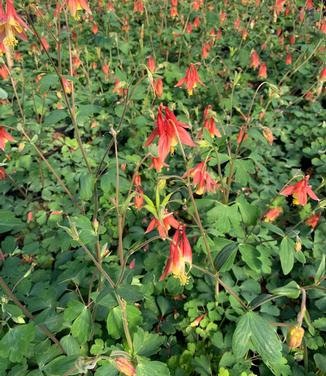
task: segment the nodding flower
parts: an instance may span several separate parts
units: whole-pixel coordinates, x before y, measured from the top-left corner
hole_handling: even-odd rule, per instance
[[[3,43],[5,47],[14,47],[18,42],[16,36],[23,40],[27,41],[27,36],[24,31],[29,30],[27,25],[18,15],[14,7],[14,0],[7,0],[6,5],[6,11],[4,11],[1,0],[0,5],[0,43]]]
[[[186,71],[185,77],[179,80],[175,86],[176,87],[181,87],[184,83],[186,87],[189,95],[192,95],[194,87],[195,89],[198,83],[199,84],[203,86],[205,86],[202,81],[201,81],[197,70],[194,64],[190,64],[189,68]]]
[[[158,113],[156,123],[156,128],[152,132],[146,141],[144,146],[148,146],[153,143],[154,139],[158,136],[159,137],[158,146],[158,157],[163,164],[169,152],[173,153],[175,147],[179,141],[183,144],[193,147],[197,146],[193,141],[188,133],[185,128],[189,128],[188,125],[177,120],[176,116],[174,114],[168,107],[162,104],[159,106]]]
[[[201,195],[205,193],[206,192],[214,192],[219,188],[219,184],[215,181],[213,179],[209,174],[207,170],[206,162],[201,162],[195,167],[190,169],[185,173],[183,177],[189,176],[192,177],[194,186],[196,187],[196,194]]]
[[[192,250],[188,239],[185,230],[185,226],[180,226],[175,233],[172,240],[170,244],[170,252],[169,257],[164,270],[160,278],[160,281],[164,280],[171,272],[175,278],[179,279],[180,283],[183,285],[187,284],[189,278],[186,272],[186,264],[188,264],[191,268],[192,264]]]
[[[303,206],[307,204],[307,195],[308,195],[314,200],[319,201],[318,197],[316,195],[312,190],[312,188],[309,184],[309,180],[310,176],[308,175],[301,180],[295,184],[294,185],[290,185],[283,189],[280,193],[281,195],[286,196],[292,195],[293,197],[293,204],[296,205],[303,205]]]
[[[76,17],[77,11],[84,9],[88,14],[92,14],[90,7],[89,9],[88,1],[86,0],[66,0],[66,3],[70,12],[73,17]]]
[[[168,232],[172,226],[175,230],[179,228],[181,224],[174,218],[173,213],[170,213],[166,210],[165,209],[164,214],[162,219],[158,218],[153,218],[149,224],[145,232],[146,233],[148,233],[152,231],[156,228],[162,240],[166,240],[167,236],[168,236]]]
[[[9,141],[14,141],[14,138],[6,131],[4,127],[0,127],[0,149],[4,151],[5,147],[5,144]]]

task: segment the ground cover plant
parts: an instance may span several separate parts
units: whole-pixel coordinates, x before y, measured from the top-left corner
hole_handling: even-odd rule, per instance
[[[175,0],[88,0],[22,1],[4,0],[0,1],[0,298],[1,310],[0,341],[0,375],[20,376],[93,375],[182,376],[325,375],[326,371],[325,332],[326,328],[325,233],[325,83],[326,79],[325,48],[326,19],[324,2],[309,0],[243,0],[239,1]]]

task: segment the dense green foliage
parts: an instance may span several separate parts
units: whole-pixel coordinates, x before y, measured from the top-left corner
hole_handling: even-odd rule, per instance
[[[21,376],[105,375],[174,376],[326,375],[325,331],[326,325],[325,233],[325,113],[325,22],[323,4],[316,1],[249,1],[175,1],[161,0],[141,1],[88,1],[92,14],[83,9],[72,15],[71,5],[75,0],[39,2],[16,1],[16,10],[29,26],[27,41],[20,41],[16,47],[4,47],[1,59],[0,127],[14,138],[1,147],[4,136],[0,134],[0,375]],[[163,135],[144,145],[156,125],[158,113],[165,110],[166,105],[181,122],[189,125],[185,130],[197,146],[190,147],[181,132],[175,137]],[[168,275],[162,274],[180,229],[180,249],[186,249],[185,235],[189,240],[193,259]],[[214,185],[195,183],[193,170],[202,161]],[[191,79],[176,87],[193,63],[201,81],[188,91]],[[153,157],[160,157],[164,136],[167,152],[162,170],[153,168]],[[182,227],[163,228],[168,211]],[[146,231],[154,216],[164,232]],[[203,125],[208,118],[218,130],[213,137]],[[295,343],[294,331],[302,327],[305,335]],[[298,193],[305,176],[311,176],[308,184]],[[162,94],[156,85],[158,78],[163,80]],[[176,132],[178,124],[170,120],[171,132]],[[260,59],[255,70],[254,51]],[[121,366],[120,361],[128,363],[123,374]],[[150,66],[149,55],[155,60],[155,67]],[[0,20],[0,40],[4,31]],[[271,209],[279,213],[271,219]]]

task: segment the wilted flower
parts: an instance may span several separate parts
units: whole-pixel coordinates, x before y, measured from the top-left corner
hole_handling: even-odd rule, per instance
[[[121,357],[117,357],[115,360],[115,366],[118,370],[120,372],[125,376],[135,376],[136,374],[136,370],[134,366],[131,361],[126,358]]]
[[[134,13],[138,13],[143,14],[144,10],[144,8],[143,1],[141,0],[134,0]]]
[[[186,236],[185,230],[185,226],[180,226],[175,233],[172,240],[170,244],[170,254],[163,273],[160,278],[161,282],[168,274],[172,273],[175,278],[179,279],[181,284],[184,285],[188,282],[188,277],[186,273],[186,263],[190,266],[192,265],[192,250],[189,241]]]
[[[175,86],[175,87],[179,87],[185,84],[189,95],[192,95],[193,89],[199,84],[203,86],[204,86],[203,82],[201,81],[199,77],[198,72],[194,64],[190,64],[189,68],[186,71],[185,77],[179,80]]]
[[[309,184],[308,185],[310,176],[308,175],[301,180],[295,184],[287,187],[283,189],[280,193],[282,195],[287,196],[292,195],[294,199],[292,204],[299,205],[306,205],[307,203],[307,195],[308,195],[314,200],[319,201],[318,197],[316,195],[312,190],[312,188]]]
[[[237,137],[237,144],[239,145],[248,138],[247,130],[247,126],[245,125],[243,126],[241,126]]]
[[[147,59],[147,66],[151,73],[154,73],[156,69],[156,64],[154,58],[151,56],[150,55]]]
[[[301,327],[296,326],[291,328],[288,335],[288,344],[290,349],[294,349],[300,347],[304,336],[304,329]]]
[[[14,141],[14,138],[6,131],[4,127],[0,127],[0,149],[4,151],[5,147],[5,144],[9,141]]]
[[[163,94],[163,80],[161,78],[157,78],[153,83],[153,86],[155,94],[159,99]]]
[[[272,132],[269,127],[264,127],[263,130],[263,135],[269,144],[272,145],[274,140],[274,137]]]
[[[141,209],[143,206],[144,201],[143,194],[144,193],[142,189],[138,187],[137,186],[134,201],[134,205],[136,209]]]

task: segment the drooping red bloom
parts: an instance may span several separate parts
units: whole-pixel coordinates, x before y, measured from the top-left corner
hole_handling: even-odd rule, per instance
[[[156,69],[156,64],[154,58],[151,56],[150,55],[147,59],[147,66],[151,73],[154,73]]]
[[[16,36],[23,40],[27,40],[27,35],[26,37],[25,31],[29,29],[27,25],[18,15],[14,7],[14,0],[7,0],[6,5],[6,12],[4,11],[1,0],[0,5],[0,43],[2,43],[6,46],[12,47],[17,44]]]
[[[276,16],[277,16],[283,11],[283,7],[286,2],[286,0],[277,0],[275,1],[274,10]]]
[[[137,175],[134,175],[133,183],[135,186],[136,187],[140,187],[141,185],[141,176],[139,174],[135,174]]]
[[[170,9],[170,15],[173,19],[174,18],[178,16],[178,11],[177,7],[172,6]]]
[[[272,132],[269,127],[264,127],[263,131],[263,135],[269,144],[272,145],[274,140],[274,137]]]
[[[6,173],[4,168],[2,167],[0,167],[0,180],[4,180],[6,177]]]
[[[225,12],[222,10],[219,15],[220,25],[222,26],[225,22],[227,18],[227,16],[226,12]]]
[[[194,186],[196,187],[196,194],[201,195],[205,193],[206,192],[214,192],[218,189],[219,185],[213,179],[209,174],[207,171],[207,167],[205,162],[200,162],[198,165],[193,168],[189,169],[183,176],[183,178],[187,176],[188,176],[192,177]]]
[[[250,65],[251,68],[257,69],[259,67],[260,63],[260,59],[258,54],[254,49],[251,54]]]
[[[88,2],[87,0],[66,0],[68,8],[70,12],[73,17],[76,17],[77,11],[84,9],[88,14],[92,14],[92,13],[89,7]]]
[[[289,53],[287,53],[285,61],[286,66],[287,65],[291,65],[292,63],[292,55]]]
[[[313,229],[315,229],[315,228],[317,225],[321,216],[321,213],[317,213],[312,215],[306,219],[305,223]]]
[[[267,222],[274,222],[280,215],[283,211],[282,207],[276,207],[267,211],[264,215],[264,221]]]
[[[179,138],[181,143],[195,148],[196,145],[193,141],[190,136],[185,129],[190,127],[188,125],[177,120],[177,119],[173,113],[168,107],[161,104],[158,110],[158,114],[156,122],[156,128],[152,132],[145,143],[145,146],[149,146],[154,140],[157,136],[159,137],[158,146],[158,156],[162,163],[166,158],[169,153],[174,151],[174,147],[178,144],[178,140]]]
[[[207,42],[203,44],[202,49],[202,58],[205,59],[207,58],[210,50],[212,46],[212,44],[208,42]]]
[[[267,77],[267,67],[266,63],[262,63],[264,64],[261,64],[259,69],[258,76],[259,78],[266,79]]]
[[[98,26],[98,24],[97,23],[93,23],[92,28],[93,29],[91,29],[93,34],[97,34],[99,29]]]
[[[298,205],[306,205],[307,203],[307,195],[308,195],[314,200],[319,201],[318,197],[316,195],[312,190],[312,188],[309,184],[309,180],[310,176],[308,175],[301,180],[295,184],[287,187],[283,189],[280,193],[282,195],[287,196],[292,195],[294,200],[293,199],[293,204]]]
[[[156,228],[162,240],[166,240],[167,236],[168,236],[168,232],[171,227],[177,229],[179,228],[181,224],[173,217],[173,213],[169,213],[166,209],[165,211],[162,219],[154,218],[152,219],[147,228],[145,232],[145,234],[150,232],[154,230]]]
[[[9,71],[6,65],[4,63],[0,68],[0,77],[4,80],[6,80],[7,79],[9,75]]]
[[[222,136],[220,132],[216,127],[216,125],[214,117],[212,113],[212,107],[213,106],[209,105],[205,108],[204,113],[204,126],[202,127],[206,128],[209,131],[210,135],[213,138],[215,136],[219,138],[223,137]]]
[[[4,151],[5,147],[5,144],[9,141],[14,141],[14,138],[6,131],[4,127],[0,127],[0,149]]]
[[[134,13],[138,13],[143,14],[144,10],[144,8],[143,1],[141,0],[134,0]]]
[[[314,5],[313,0],[306,0],[305,8],[308,10],[314,9]]]
[[[184,286],[188,281],[188,277],[186,271],[186,263],[191,267],[192,263],[192,250],[189,241],[186,236],[185,230],[185,226],[180,226],[175,233],[172,240],[170,244],[170,254],[163,273],[160,278],[160,282],[161,281],[166,278],[168,274],[172,273],[175,278],[179,279],[180,283]]]
[[[323,68],[320,74],[319,79],[320,82],[325,82],[326,80],[326,66],[324,67]]]
[[[159,173],[161,172],[163,167],[168,167],[168,165],[158,157],[152,157],[152,162],[149,167],[151,170],[151,168],[155,168],[155,170]]]
[[[163,94],[163,82],[161,78],[157,78],[153,83],[153,86],[155,94],[159,99]]]
[[[193,22],[193,26],[196,30],[200,25],[200,17],[198,16],[196,17],[195,18]]]
[[[141,209],[143,207],[144,199],[143,194],[144,194],[143,190],[139,187],[136,188],[136,189],[134,201],[134,205],[136,209]]]
[[[109,64],[105,63],[107,64],[103,64],[102,69],[102,71],[106,77],[108,77],[110,73],[110,68]]]
[[[237,144],[239,145],[248,138],[247,130],[247,126],[245,125],[243,126],[241,126],[237,137]]]
[[[199,84],[203,86],[205,86],[199,77],[198,72],[194,64],[190,64],[189,68],[186,71],[185,77],[184,77],[178,81],[175,87],[180,87],[184,84],[185,84],[189,95],[192,95],[193,89]]]

